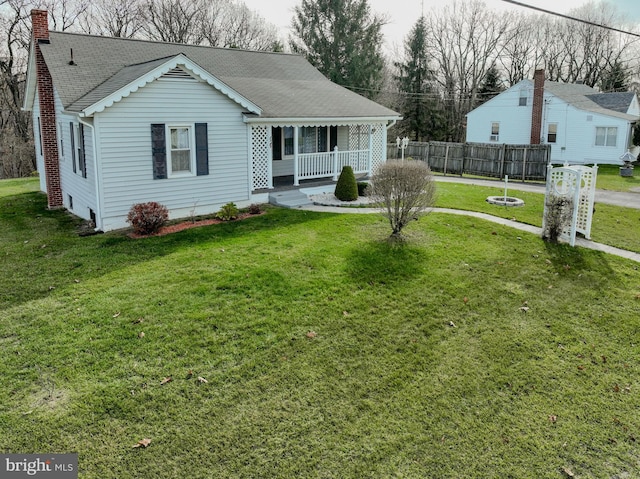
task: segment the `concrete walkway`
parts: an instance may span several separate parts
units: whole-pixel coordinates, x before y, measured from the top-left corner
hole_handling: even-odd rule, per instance
[[[333,193],[335,185],[331,184],[318,187],[270,193],[270,202],[279,206],[291,208],[298,208],[310,211],[334,213],[361,214],[370,214],[379,212],[376,208],[356,207],[362,204],[353,202],[343,203],[336,199]],[[469,216],[492,222],[536,235],[541,236],[542,228],[483,213],[445,208],[433,208],[431,212]],[[596,195],[596,201],[614,205],[631,207],[640,209],[640,193],[622,193],[597,190]],[[585,248],[603,252],[625,258],[640,263],[640,254],[581,238],[576,238],[576,245]],[[500,187],[501,182],[492,180],[470,179],[455,177],[436,177],[436,181],[455,182],[485,186]],[[544,186],[524,183],[510,183],[509,189],[544,193]],[[320,204],[314,204],[312,198],[319,200]],[[618,204],[613,201],[623,201],[625,204]]]

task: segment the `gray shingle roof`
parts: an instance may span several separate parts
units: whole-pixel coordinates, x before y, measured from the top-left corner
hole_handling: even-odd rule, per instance
[[[617,93],[598,93],[595,89],[583,84],[575,84],[546,81],[544,85],[545,90],[567,102],[569,104],[579,109],[592,112],[620,118],[630,121],[637,121],[638,117],[626,114],[627,109],[622,111],[608,107],[605,98],[609,96],[617,96]],[[627,105],[628,108],[634,93],[630,92],[631,96]],[[593,97],[597,97],[600,102],[596,102]],[[618,102],[618,99],[612,101]]]
[[[634,97],[634,92],[613,92],[609,93],[600,93],[591,95],[587,95],[587,97],[602,107],[608,109],[623,113],[627,113],[630,105]]]
[[[182,54],[262,109],[264,118],[291,118],[400,117],[398,113],[380,105],[331,82],[301,56],[297,55],[195,46],[56,32],[50,32],[50,42],[39,44],[58,93],[65,108],[71,111],[81,111],[159,66],[170,57]],[[74,64],[70,65],[72,51]]]

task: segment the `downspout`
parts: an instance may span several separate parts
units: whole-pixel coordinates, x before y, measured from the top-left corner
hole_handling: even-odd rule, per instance
[[[94,170],[95,191],[96,199],[96,219],[95,230],[98,231],[102,230],[102,222],[101,191],[99,177],[100,165],[97,153],[97,144],[96,137],[97,137],[94,125],[89,123],[81,117],[78,117],[80,123],[90,128],[92,133],[92,150],[95,165]]]

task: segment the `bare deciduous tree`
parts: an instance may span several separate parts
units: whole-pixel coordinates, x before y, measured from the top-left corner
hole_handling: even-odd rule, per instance
[[[388,220],[392,230],[390,238],[392,242],[401,243],[405,240],[401,232],[409,222],[416,220],[429,212],[435,201],[435,182],[427,164],[421,161],[407,160],[391,160],[382,164],[377,168],[372,176],[368,191],[369,196],[377,203],[381,205],[381,212]]]
[[[204,38],[202,26],[205,22],[207,5],[207,0],[192,0],[188,1],[178,0],[148,0],[145,5],[146,16],[144,30],[146,35],[150,40],[198,45],[202,43]]]
[[[125,38],[133,38],[142,30],[144,19],[143,7],[142,0],[94,0],[81,21],[80,28],[84,33]]]
[[[438,74],[437,78],[443,91],[449,134],[450,138],[456,141],[464,140],[464,117],[476,102],[477,92],[487,71],[501,53],[501,48],[504,38],[510,31],[506,17],[497,17],[488,10],[483,2],[475,1],[463,2],[456,1],[429,17],[428,22],[428,46],[437,65],[435,69]]]

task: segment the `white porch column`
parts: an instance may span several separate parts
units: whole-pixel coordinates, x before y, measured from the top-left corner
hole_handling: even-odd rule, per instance
[[[370,176],[372,173],[372,161],[373,139],[373,125],[369,125],[369,136],[368,155],[367,174]]]
[[[336,145],[332,153],[332,160],[333,168],[332,166],[333,172],[333,176],[332,180],[337,182],[338,178],[338,146]]]
[[[381,162],[383,163],[387,161],[387,152],[388,130],[386,126],[387,125],[382,124],[380,126],[382,129],[382,157]]]
[[[298,143],[299,127],[294,125],[294,182],[294,186],[299,186],[299,170]]]

